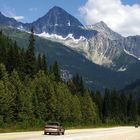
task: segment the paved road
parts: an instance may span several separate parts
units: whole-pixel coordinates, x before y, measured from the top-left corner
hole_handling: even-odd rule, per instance
[[[91,129],[73,130],[67,130],[64,136],[62,135],[59,136],[55,135],[43,135],[43,131],[33,132],[26,132],[14,133],[10,133],[0,134],[0,140],[140,140],[140,128],[128,127],[117,127],[113,128],[107,128]]]

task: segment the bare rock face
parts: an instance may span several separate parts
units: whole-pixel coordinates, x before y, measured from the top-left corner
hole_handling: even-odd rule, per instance
[[[140,60],[140,36],[130,36],[125,38],[124,39],[124,49],[131,55],[132,55]]]

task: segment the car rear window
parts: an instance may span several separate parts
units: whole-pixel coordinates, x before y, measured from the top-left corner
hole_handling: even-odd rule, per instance
[[[48,125],[55,125],[59,126],[61,124],[57,123],[48,123]]]

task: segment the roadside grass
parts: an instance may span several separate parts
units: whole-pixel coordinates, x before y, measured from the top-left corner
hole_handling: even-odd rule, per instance
[[[25,128],[27,129],[23,128],[14,128],[10,127],[12,128],[0,128],[0,133],[6,133],[19,132],[23,132],[36,131],[42,131],[43,130],[43,126],[41,129],[41,127],[35,128]]]
[[[9,126],[2,128],[0,128],[0,133],[6,133],[19,132],[23,132],[38,131],[43,131],[44,130],[44,126],[38,127],[25,128],[21,128],[18,126],[14,126],[15,125],[8,127]],[[93,125],[89,125],[91,124],[87,125],[81,124],[83,125],[66,125],[64,126],[66,130],[79,129],[85,129],[100,128],[109,128],[114,127],[125,126],[127,125],[119,125],[107,124]]]

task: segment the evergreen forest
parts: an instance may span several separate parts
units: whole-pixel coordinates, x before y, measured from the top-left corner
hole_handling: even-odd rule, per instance
[[[2,31],[0,33],[0,128],[3,128],[15,126],[19,128],[27,128],[42,127],[46,122],[51,121],[58,121],[62,123],[67,126],[92,126],[92,127],[105,124],[106,125],[131,125],[138,121],[140,122],[140,99],[134,97],[132,92],[124,93],[119,92],[116,90],[107,89],[103,92],[97,91],[92,91],[86,87],[83,79],[79,74],[75,74],[72,79],[66,82],[61,77],[59,62],[56,61],[50,65],[48,65],[47,58],[44,54],[35,54],[35,39],[33,30],[32,28],[28,45],[25,49],[18,46],[16,42],[4,35]]]

